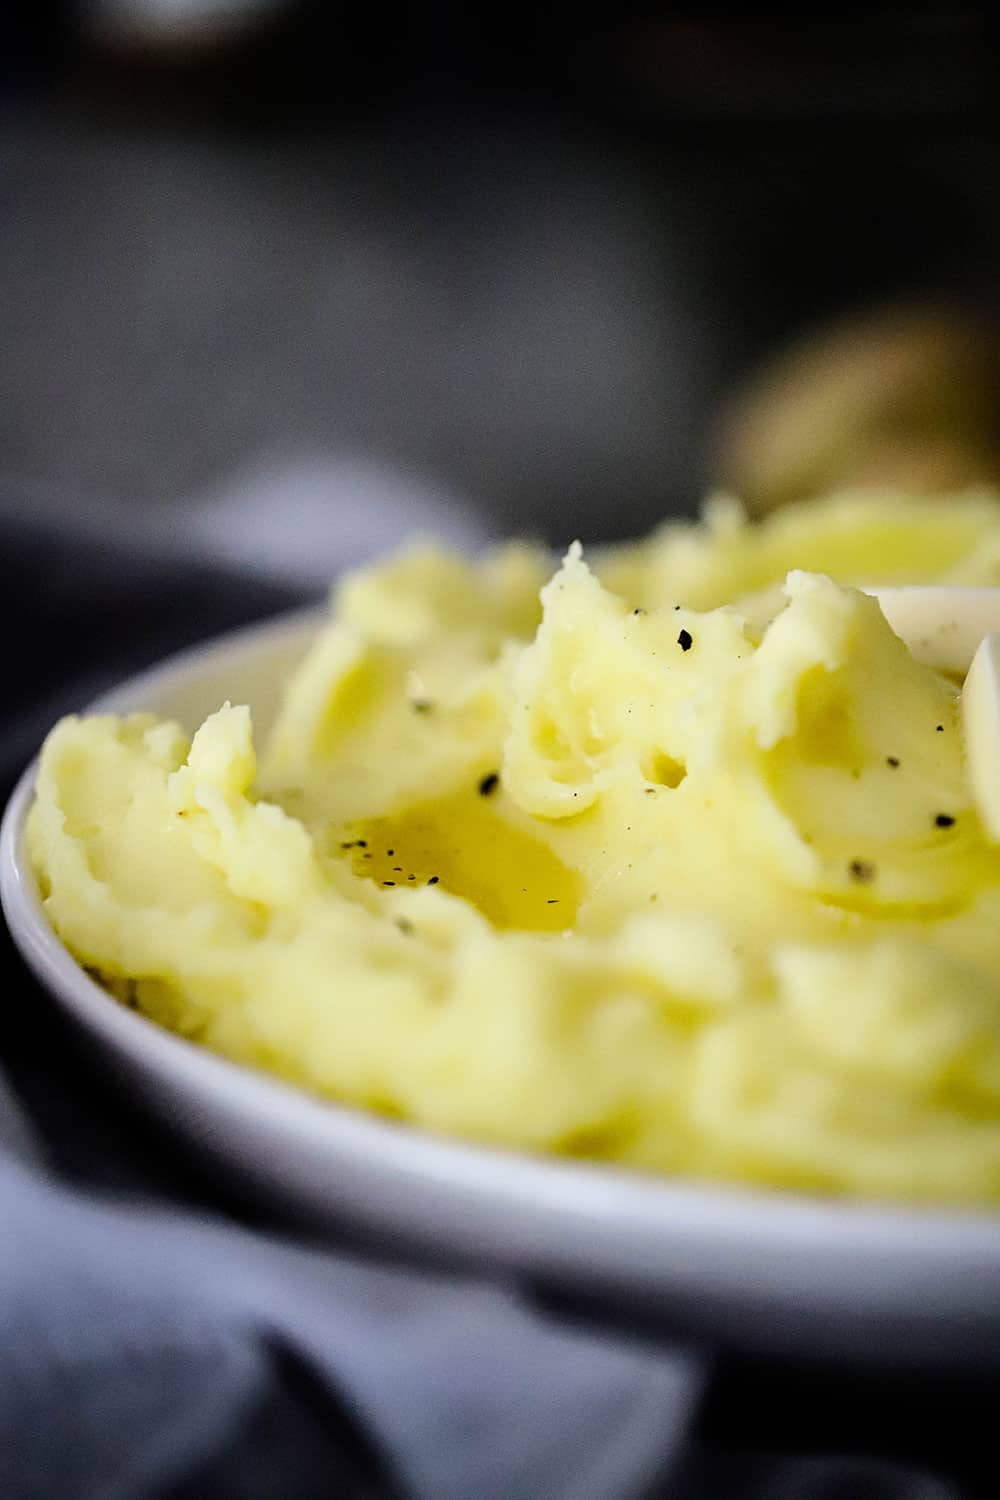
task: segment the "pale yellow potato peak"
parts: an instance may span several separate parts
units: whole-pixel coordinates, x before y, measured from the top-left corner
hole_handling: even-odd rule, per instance
[[[555,570],[541,549],[512,547],[474,564],[426,547],[350,576],[337,590],[332,616],[292,681],[258,767],[248,708],[224,705],[193,738],[147,717],[65,719],[46,741],[28,833],[50,920],[73,952],[149,1015],[216,1050],[330,1096],[486,1142],[596,1156],[655,1170],[859,1195],[1000,1202],[1000,855],[983,833],[966,769],[956,683],[916,659],[860,585],[938,581],[1000,583],[1000,503],[982,494],[912,505],[900,497],[836,496],[750,527],[732,502],[717,501],[705,525],[672,525],[640,544],[585,556],[577,544]]]

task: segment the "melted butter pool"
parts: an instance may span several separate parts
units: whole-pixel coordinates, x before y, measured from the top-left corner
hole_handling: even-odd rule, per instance
[[[560,931],[574,924],[580,895],[580,877],[565,866],[544,844],[506,821],[493,798],[465,793],[410,808],[396,815],[353,825],[344,842],[350,843],[354,872],[385,886],[411,887],[432,882],[473,904],[497,928],[539,931]]]

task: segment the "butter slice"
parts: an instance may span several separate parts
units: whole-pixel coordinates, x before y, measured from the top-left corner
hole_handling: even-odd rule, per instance
[[[992,842],[1000,843],[1000,589],[942,585],[870,589],[893,631],[904,640],[914,658],[938,670],[965,676],[961,705],[967,764],[971,786],[984,831]]]
[[[920,586],[880,588],[864,590],[877,598],[883,613],[894,632],[904,640],[915,659],[940,671],[965,675],[984,637],[1000,631],[1000,588],[947,585]]]
[[[990,634],[983,639],[975,653],[961,696],[961,709],[968,771],[977,808],[984,830],[991,841],[1000,843],[1000,634]]]

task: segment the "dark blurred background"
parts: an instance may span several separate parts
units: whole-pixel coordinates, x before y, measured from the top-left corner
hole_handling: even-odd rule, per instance
[[[5,27],[0,128],[0,505],[241,560],[307,581],[415,523],[438,525],[463,540],[516,528],[551,537],[623,535],[693,506],[726,464],[718,456],[720,413],[767,356],[841,318],[897,304],[958,305],[973,325],[993,318],[1000,239],[997,25],[989,5],[813,6],[793,21],[759,7],[428,3],[399,9],[294,0],[82,0],[13,9]]]

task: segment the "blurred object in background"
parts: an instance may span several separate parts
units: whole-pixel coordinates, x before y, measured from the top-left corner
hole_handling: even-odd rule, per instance
[[[92,38],[112,48],[181,48],[221,45],[245,35],[287,8],[287,0],[92,0],[84,9],[85,24]]]
[[[738,494],[754,514],[846,485],[890,486],[918,493],[940,493],[981,482],[1000,482],[1000,330],[989,319],[968,310],[921,304],[853,318],[810,335],[768,361],[737,393],[727,407],[715,437],[711,468],[715,483]]]
[[[251,31],[286,8],[286,0],[92,0],[83,11],[87,28],[93,38],[111,47],[166,48],[222,45]]]
[[[413,532],[463,550],[474,551],[490,538],[474,509],[423,480],[419,474],[389,469],[362,456],[314,457],[300,452],[294,459],[275,458],[234,475],[218,488],[176,509],[182,526],[166,525],[158,538],[162,555],[177,550],[177,530],[183,535],[185,548],[228,565],[243,565],[274,579],[324,590],[338,570],[359,565]]]

